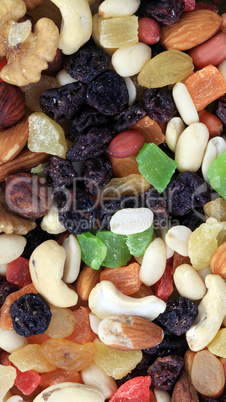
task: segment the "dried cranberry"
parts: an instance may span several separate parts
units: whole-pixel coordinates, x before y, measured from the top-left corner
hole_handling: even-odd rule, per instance
[[[121,112],[124,110],[128,103],[129,98],[126,84],[123,78],[116,73],[115,71],[111,70],[107,70],[94,79],[93,81],[89,83],[87,91],[87,103],[91,106],[95,108],[101,113],[111,116]]]
[[[71,163],[71,162],[56,156],[54,156],[49,159],[48,163],[45,168],[44,171],[47,177],[47,182],[54,187],[69,186],[73,183],[74,178],[78,176]]]
[[[108,158],[104,156],[100,156],[99,158],[85,161],[83,165],[82,171],[82,175],[84,178],[84,182],[85,186],[90,193],[93,194],[97,194],[99,190],[107,184],[110,180],[112,176],[113,172],[112,164]]]
[[[148,88],[144,90],[143,106],[146,111],[148,116],[160,123],[167,122],[178,113],[172,96],[172,91],[166,87],[163,87],[159,89],[152,89]]]
[[[136,102],[131,106],[130,106],[122,112],[113,117],[112,124],[113,129],[117,132],[121,132],[125,130],[139,121],[147,114],[141,105],[140,102]]]
[[[7,281],[5,277],[0,277],[0,307],[2,306],[6,299],[8,295],[19,290],[20,288],[20,287]]]
[[[184,362],[182,356],[170,355],[169,356],[161,357],[157,358],[153,364],[148,368],[148,373],[151,377],[153,386],[163,390],[170,391],[172,390],[178,378],[183,367]]]
[[[159,22],[168,25],[175,24],[173,23],[177,22],[180,16],[183,12],[185,7],[185,2],[182,0],[158,0],[158,2],[155,0],[142,0],[138,12],[139,16],[153,18]]]

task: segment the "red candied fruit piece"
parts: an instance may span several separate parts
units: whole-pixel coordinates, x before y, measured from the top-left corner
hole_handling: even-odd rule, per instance
[[[9,263],[7,268],[6,277],[7,281],[11,283],[15,284],[21,287],[23,287],[27,285],[32,283],[32,280],[30,275],[29,266],[29,260],[22,257],[18,257],[17,259]]]
[[[39,385],[41,381],[41,377],[39,374],[32,370],[21,372],[12,362],[11,365],[12,366],[16,369],[17,375],[14,384],[24,395],[30,395]]]
[[[154,292],[155,296],[159,298],[165,302],[167,301],[169,296],[172,294],[173,290],[173,284],[172,267],[168,264],[166,264],[166,267],[164,272],[162,276],[154,285]]]
[[[135,377],[127,381],[120,386],[116,392],[112,397],[109,402],[149,402],[153,400],[153,394],[151,390],[150,389],[151,381],[151,377],[149,376],[144,376],[146,377],[139,376],[141,377]]]
[[[196,1],[197,0],[184,0],[185,6],[184,10],[185,12],[189,11],[193,11],[195,9]]]
[[[6,59],[2,59],[4,60],[1,60],[0,65],[0,71],[1,71],[3,67],[7,64],[7,60]],[[0,82],[5,82],[1,79],[0,77]]]

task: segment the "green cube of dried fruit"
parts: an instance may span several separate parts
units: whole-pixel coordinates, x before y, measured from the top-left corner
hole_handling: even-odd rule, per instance
[[[81,248],[81,257],[84,262],[88,265],[94,269],[98,270],[100,267],[107,253],[107,248],[105,244],[101,241],[101,239],[93,235],[89,232],[88,232],[78,235],[77,234],[77,238]]]

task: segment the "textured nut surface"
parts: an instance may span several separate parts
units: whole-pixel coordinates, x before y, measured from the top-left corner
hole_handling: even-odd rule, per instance
[[[95,387],[89,385],[67,382],[62,382],[62,383],[55,385],[49,387],[44,390],[35,398],[33,402],[42,402],[46,401],[51,402],[60,402],[64,401],[70,402],[79,401],[84,402],[88,401],[97,402],[104,402],[104,397],[102,393]]]
[[[189,378],[183,370],[182,373],[176,383],[174,387],[171,402],[187,401],[198,402],[199,400],[196,390],[194,386]]]
[[[139,317],[131,316],[122,316],[116,317],[108,317],[101,321],[98,327],[98,335],[101,341],[110,347],[114,349],[125,350],[138,350],[153,347],[160,343],[163,339],[164,334],[162,329],[157,325],[149,321]]]
[[[92,269],[90,266],[85,265],[81,271],[78,278],[76,285],[76,289],[79,296],[83,301],[88,300],[89,296],[89,295],[91,291],[97,283],[99,279],[100,272],[97,270]]]
[[[28,121],[26,117],[24,117],[15,125],[9,128],[2,131],[0,135],[0,165],[13,159],[17,156],[26,144],[28,137],[29,132],[29,128]]]
[[[210,267],[212,272],[219,275],[223,278],[226,279],[226,240],[215,252],[212,257],[210,263]]]
[[[59,215],[57,206],[54,204],[52,204],[49,209],[45,216],[44,216],[42,220],[41,225],[42,230],[43,230],[51,234],[58,234],[62,233],[66,231],[65,227],[59,222]]]
[[[14,85],[10,85],[5,82],[0,82],[0,130],[5,129],[3,128],[9,127],[17,123],[23,116],[25,112],[25,97],[23,92],[19,88]]]

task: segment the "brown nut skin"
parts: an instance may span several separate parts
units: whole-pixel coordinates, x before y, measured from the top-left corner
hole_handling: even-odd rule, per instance
[[[0,84],[0,130],[2,130],[6,127],[9,127],[15,124],[24,116],[25,112],[26,103],[25,99],[25,95],[19,87],[2,82]]]
[[[46,214],[49,208],[51,203],[51,199],[49,189],[44,179],[32,174],[26,173],[19,173],[7,177],[5,181],[6,182],[5,191],[5,199],[7,204],[9,208],[18,214],[24,217],[29,218],[35,219],[40,217]]]
[[[210,267],[212,272],[219,275],[224,279],[226,279],[226,240],[215,252],[212,257],[210,263]]]
[[[45,75],[51,76],[56,74],[63,69],[63,65],[65,60],[65,56],[59,48],[57,48],[56,54],[52,62],[48,62],[48,68],[45,70],[43,70],[42,74]]]

